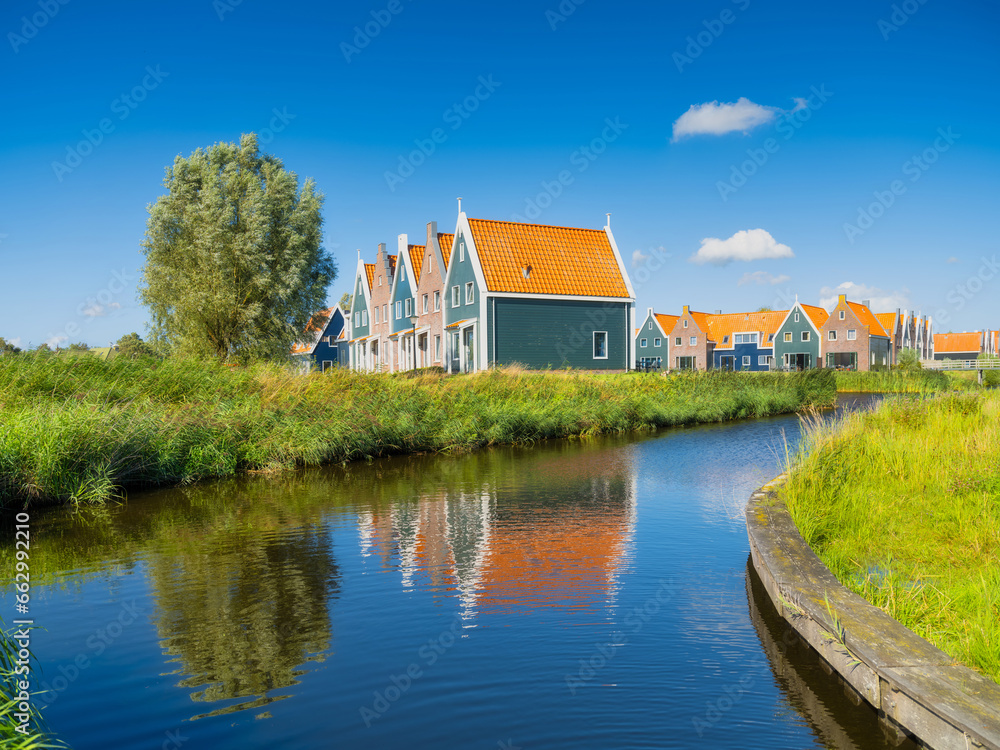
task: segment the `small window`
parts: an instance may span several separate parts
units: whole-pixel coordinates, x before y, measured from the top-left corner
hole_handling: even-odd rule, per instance
[[[362,326],[367,326],[368,324],[368,315],[367,310],[363,310],[362,313]]]
[[[460,289],[457,285],[452,287],[452,307],[458,307],[460,304]]]
[[[405,269],[405,265],[400,264],[400,281],[402,282],[406,280]]]
[[[793,338],[793,336],[792,332],[787,332],[785,333],[784,334],[784,342],[792,342]]]
[[[378,324],[379,322],[379,308],[376,306],[373,310],[373,323]]]
[[[840,310],[839,313],[839,319],[841,320],[845,320],[846,316],[846,312],[844,310]]]
[[[426,315],[429,311],[429,296],[426,294],[422,294],[422,312]]]
[[[675,346],[682,346],[682,338],[680,337],[676,337],[675,340]]]
[[[836,341],[837,339],[837,331],[831,329],[828,333],[828,340],[831,341]]]
[[[688,320],[684,320],[683,323],[683,327],[686,328],[688,327]]]
[[[697,336],[692,336],[690,337],[689,338],[689,345],[692,346],[696,346],[697,344]]]
[[[654,341],[654,347],[660,347],[662,344],[662,339],[660,338],[655,338]]]
[[[603,331],[595,331],[593,335],[594,349],[594,359],[608,359],[607,340],[607,332]]]
[[[642,338],[641,340],[640,338],[640,348],[646,348],[647,346],[647,340],[646,338]]]
[[[401,301],[397,300],[395,304],[395,316],[398,321],[402,316],[402,305]]]
[[[751,366],[751,356],[743,356],[742,361],[742,365],[745,369],[746,368]]]
[[[465,292],[466,290],[465,300],[466,304],[473,304],[474,300],[474,282],[467,282]]]
[[[794,322],[796,322],[796,323],[800,321],[800,315],[797,311],[794,316]]]
[[[441,308],[441,295],[440,291],[434,291],[434,310],[438,312]]]
[[[360,311],[354,313],[354,325],[357,327],[361,326],[360,325]]]
[[[729,341],[729,335],[724,335],[723,340],[723,344],[727,344]]]
[[[323,360],[321,368],[322,372],[326,372],[333,368],[333,362],[328,360]]]
[[[412,298],[408,297],[405,300],[405,316],[409,318],[412,314]]]
[[[460,249],[459,258],[460,262],[464,262],[464,241],[460,241],[459,244],[459,251]]]
[[[437,334],[434,338],[434,361],[441,361],[441,336]]]
[[[770,355],[758,355],[758,366],[767,366],[769,363]]]
[[[850,340],[856,340],[857,336],[857,330],[855,329],[849,329],[847,332],[847,339]]]
[[[772,343],[776,334],[772,333],[768,335],[768,343]]]
[[[653,323],[654,322],[650,321],[648,323],[648,330],[652,330],[653,328]]]
[[[380,287],[383,286],[383,278],[380,274],[379,278],[379,282],[378,284]]]
[[[384,321],[388,321],[389,319],[388,311],[388,307],[387,303],[382,305],[382,320]]]
[[[809,331],[803,331],[801,335],[801,341],[804,342],[809,342],[811,339],[811,335]]]

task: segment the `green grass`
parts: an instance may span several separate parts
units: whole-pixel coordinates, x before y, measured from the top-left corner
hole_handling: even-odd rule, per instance
[[[892,371],[859,372],[855,371],[835,371],[836,385],[838,392],[871,393],[935,393],[953,390],[972,390],[978,387],[975,372],[971,373],[971,378],[965,377],[968,373],[948,373],[930,370]]]
[[[215,364],[180,360],[149,361],[21,355],[0,358],[0,505],[106,502],[128,487],[190,483],[205,478],[354,460],[396,453],[467,450],[488,446],[763,416],[831,404],[835,397],[832,378],[822,370],[794,375],[761,373],[711,373],[667,377],[641,374],[595,375],[577,372],[533,372],[510,368],[465,376],[361,374],[343,370],[299,377],[275,365],[230,369]]]
[[[889,400],[875,410],[850,415],[837,425],[812,423],[781,495],[804,538],[841,582],[959,661],[1000,682],[1000,393],[983,392],[975,394],[946,394],[928,398],[913,397]]]
[[[12,638],[16,626],[8,629],[0,618],[0,747],[4,750],[40,750],[44,748],[66,748],[65,744],[51,738],[38,711],[34,698],[29,703],[31,717],[26,735],[15,728],[19,720],[14,714],[20,713],[18,682],[26,679],[25,675],[16,675],[19,644]],[[29,676],[28,681],[33,683],[35,679]]]

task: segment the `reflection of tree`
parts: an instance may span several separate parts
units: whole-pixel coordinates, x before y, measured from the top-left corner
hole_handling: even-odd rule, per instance
[[[303,671],[296,669],[306,661],[323,659],[331,644],[328,607],[329,596],[339,591],[338,572],[327,535],[319,528],[306,528],[292,533],[226,532],[204,539],[190,540],[167,552],[150,555],[150,577],[158,604],[155,617],[163,648],[177,662],[183,688],[200,688],[191,693],[192,700],[208,702],[256,697],[212,712],[221,713],[267,704],[277,699],[270,694],[296,684]]]

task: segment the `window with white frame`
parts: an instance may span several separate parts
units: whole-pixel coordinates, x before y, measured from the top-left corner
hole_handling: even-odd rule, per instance
[[[736,344],[757,343],[758,335],[757,333],[743,333],[734,335],[734,343]]]
[[[811,332],[809,331],[803,331],[801,335],[801,341],[804,342],[809,342],[811,339]]]
[[[682,338],[680,337],[676,337],[675,340],[675,346],[679,346],[678,347],[682,345]]]
[[[770,355],[758,355],[758,366],[768,366],[771,358]]]
[[[422,294],[422,312],[426,315],[429,311],[429,294]]]
[[[452,287],[452,307],[458,307],[460,304],[460,287],[456,285]]]
[[[857,330],[855,329],[849,329],[847,332],[847,339],[850,340],[856,340],[857,336]]]
[[[441,295],[440,291],[434,291],[434,308],[435,312],[441,310]]]
[[[747,355],[746,355],[742,357],[742,365],[745,369],[746,368],[751,366],[751,356]]]
[[[441,336],[437,334],[434,338],[434,361],[441,361]]]
[[[473,304],[474,300],[474,282],[467,282],[465,286],[465,300],[466,304]]]
[[[793,341],[793,336],[792,332],[785,332],[783,336],[783,338],[784,342],[788,343]]]
[[[683,323],[683,327],[686,328],[688,327],[688,320],[684,320]]]
[[[368,315],[367,310],[363,310],[362,313],[362,321],[361,325],[363,326],[367,326],[368,324]]]
[[[460,249],[459,260],[460,262],[464,262],[464,241],[459,242],[459,251]]]
[[[655,338],[654,341],[654,347],[660,347],[662,343],[662,342],[661,338]]]
[[[648,330],[652,330],[653,328],[653,322],[650,320],[648,323]]]
[[[828,333],[828,340],[831,341],[836,341],[837,339],[837,331],[831,329]]]
[[[378,324],[379,322],[379,308],[376,306],[373,310],[373,323]]]
[[[607,331],[595,331],[593,335],[594,351],[594,359],[608,359],[608,350]]]
[[[400,300],[395,301],[395,316],[398,321],[402,316],[402,304]]]
[[[689,338],[689,345],[692,346],[696,346],[697,344],[697,336],[692,336],[690,337]]]
[[[800,317],[799,313],[796,312],[794,316],[794,322],[796,322],[796,323],[800,321]]]
[[[360,311],[356,311],[354,314],[354,325],[357,327],[361,326],[360,325]]]
[[[640,338],[640,348],[647,348],[647,340],[646,338],[642,338],[641,340]]]
[[[409,317],[413,314],[412,305],[412,298],[408,297],[405,300],[405,316]]]
[[[384,321],[388,321],[389,319],[388,311],[388,307],[387,303],[382,305],[382,320]]]
[[[400,271],[400,281],[402,282],[406,280],[405,269],[405,265],[401,264],[399,269]]]
[[[839,314],[839,319],[841,320],[845,320],[846,316],[846,311],[840,309]]]

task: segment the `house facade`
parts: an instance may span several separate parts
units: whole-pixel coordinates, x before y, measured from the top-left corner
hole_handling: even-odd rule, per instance
[[[372,285],[375,275],[375,264],[367,264],[362,261],[359,250],[357,268],[353,287],[351,309],[349,317],[351,338],[348,342],[350,366],[354,369],[363,370],[375,370],[376,363],[372,360],[370,346],[372,342],[372,334],[370,313],[372,309]]]
[[[314,367],[324,372],[336,367],[347,366],[349,359],[345,338],[346,318],[339,306],[317,312],[308,324],[303,336],[304,340],[293,347],[292,356],[303,371],[307,372]]]
[[[685,305],[670,335],[671,369],[704,371],[712,368],[715,344],[711,339],[708,320],[710,314],[692,311]]]
[[[774,366],[774,338],[788,311],[764,311],[752,313],[717,314],[707,317],[710,337],[714,343],[713,358],[713,367],[727,371],[770,371]]]
[[[974,360],[984,351],[984,335],[983,331],[955,333],[934,334],[934,352],[933,359],[938,360]]]
[[[837,304],[821,327],[822,349],[824,356],[823,366],[833,369],[844,369],[860,371],[870,371],[889,367],[892,362],[892,341],[880,322],[866,304],[847,301],[846,295],[839,295]],[[908,342],[904,335],[902,343]]]
[[[645,370],[652,369],[669,369],[671,365],[669,350],[670,333],[680,316],[660,314],[655,314],[653,308],[648,308],[647,315],[635,332],[634,348],[637,368]]]
[[[801,304],[797,299],[795,304],[786,314],[776,333],[774,340],[774,367],[786,370],[803,370],[822,366],[822,341],[821,330],[829,315],[824,308]]]

